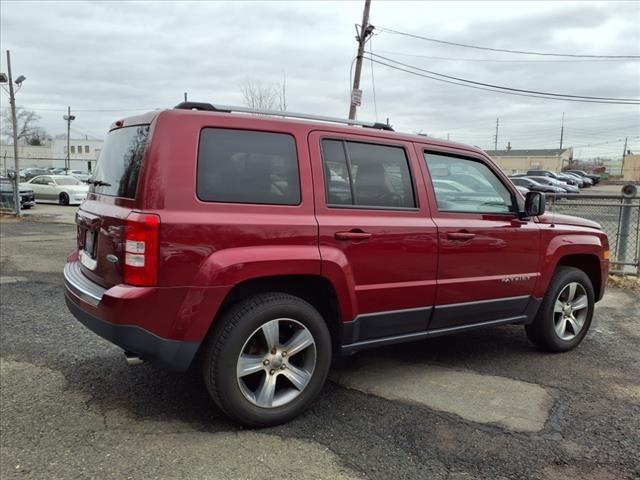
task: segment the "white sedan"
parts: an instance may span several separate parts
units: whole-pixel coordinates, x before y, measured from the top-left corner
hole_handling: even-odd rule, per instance
[[[89,185],[83,183],[76,178],[70,175],[40,175],[21,185],[27,186],[34,191],[36,202],[55,202],[64,205],[78,205],[84,201],[87,195],[89,189]]]

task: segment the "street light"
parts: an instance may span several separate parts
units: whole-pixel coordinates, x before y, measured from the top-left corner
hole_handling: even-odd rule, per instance
[[[17,138],[17,128],[18,130],[16,114],[15,93],[21,88],[22,84],[26,79],[25,75],[21,75],[14,81],[18,88],[14,91],[11,68],[10,51],[6,50],[8,75],[4,73],[0,74],[0,83],[7,83],[11,109],[12,119],[15,172],[14,183],[14,189],[13,193],[15,212],[16,216],[20,216],[19,178],[20,180],[19,169],[18,147]],[[6,90],[3,84],[2,88]]]
[[[70,168],[70,125],[72,121],[76,118],[73,114],[71,116],[70,107],[68,107],[68,114],[63,116],[63,118],[67,123],[67,154],[65,160],[65,173],[67,173]]]

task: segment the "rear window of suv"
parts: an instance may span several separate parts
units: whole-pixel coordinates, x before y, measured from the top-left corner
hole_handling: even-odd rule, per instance
[[[242,130],[214,128],[206,128],[201,131],[197,170],[197,194],[199,199],[211,202],[286,205],[296,205],[300,203],[300,191],[298,163],[294,138],[289,134]]]
[[[102,150],[94,173],[91,180],[101,182],[100,186],[92,184],[89,191],[105,195],[129,198],[135,198],[139,175],[149,132],[149,125],[142,125],[122,128],[111,131],[108,135],[104,146]]]

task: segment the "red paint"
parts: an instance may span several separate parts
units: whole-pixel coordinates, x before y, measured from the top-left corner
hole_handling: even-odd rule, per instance
[[[178,110],[151,113],[117,122],[111,128],[151,123],[150,137],[135,200],[90,194],[79,213],[79,248],[83,243],[84,228],[97,230],[98,264],[94,270],[83,267],[84,275],[108,289],[98,307],[92,307],[70,294],[74,302],[97,317],[115,324],[137,325],[166,339],[202,341],[229,291],[243,281],[269,276],[301,275],[322,277],[333,286],[342,321],[351,321],[359,314],[527,295],[543,296],[556,266],[565,255],[582,254],[594,255],[600,262],[602,279],[607,277],[608,265],[603,253],[608,247],[605,233],[579,221],[551,225],[547,216],[527,222],[508,215],[439,213],[422,151],[429,150],[474,157],[485,162],[513,192],[510,182],[480,149],[443,141],[379,130],[235,114]],[[296,141],[301,189],[301,204],[293,206],[257,205],[201,202],[196,196],[196,163],[200,130],[206,126],[290,133]],[[412,173],[417,208],[409,210],[330,208],[326,206],[320,138],[348,139],[404,147]],[[136,281],[125,269],[124,239],[132,225],[126,219],[145,219],[147,214],[159,219],[156,273]],[[105,261],[107,253],[118,258],[116,264]],[[74,252],[68,261],[77,260]],[[150,286],[132,286],[132,282]]]

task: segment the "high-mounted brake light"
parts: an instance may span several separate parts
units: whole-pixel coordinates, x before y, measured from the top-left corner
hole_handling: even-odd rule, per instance
[[[133,212],[126,218],[124,245],[125,249],[124,270],[124,282],[131,285],[140,286],[153,286],[157,284],[160,217],[154,214],[146,214]]]

